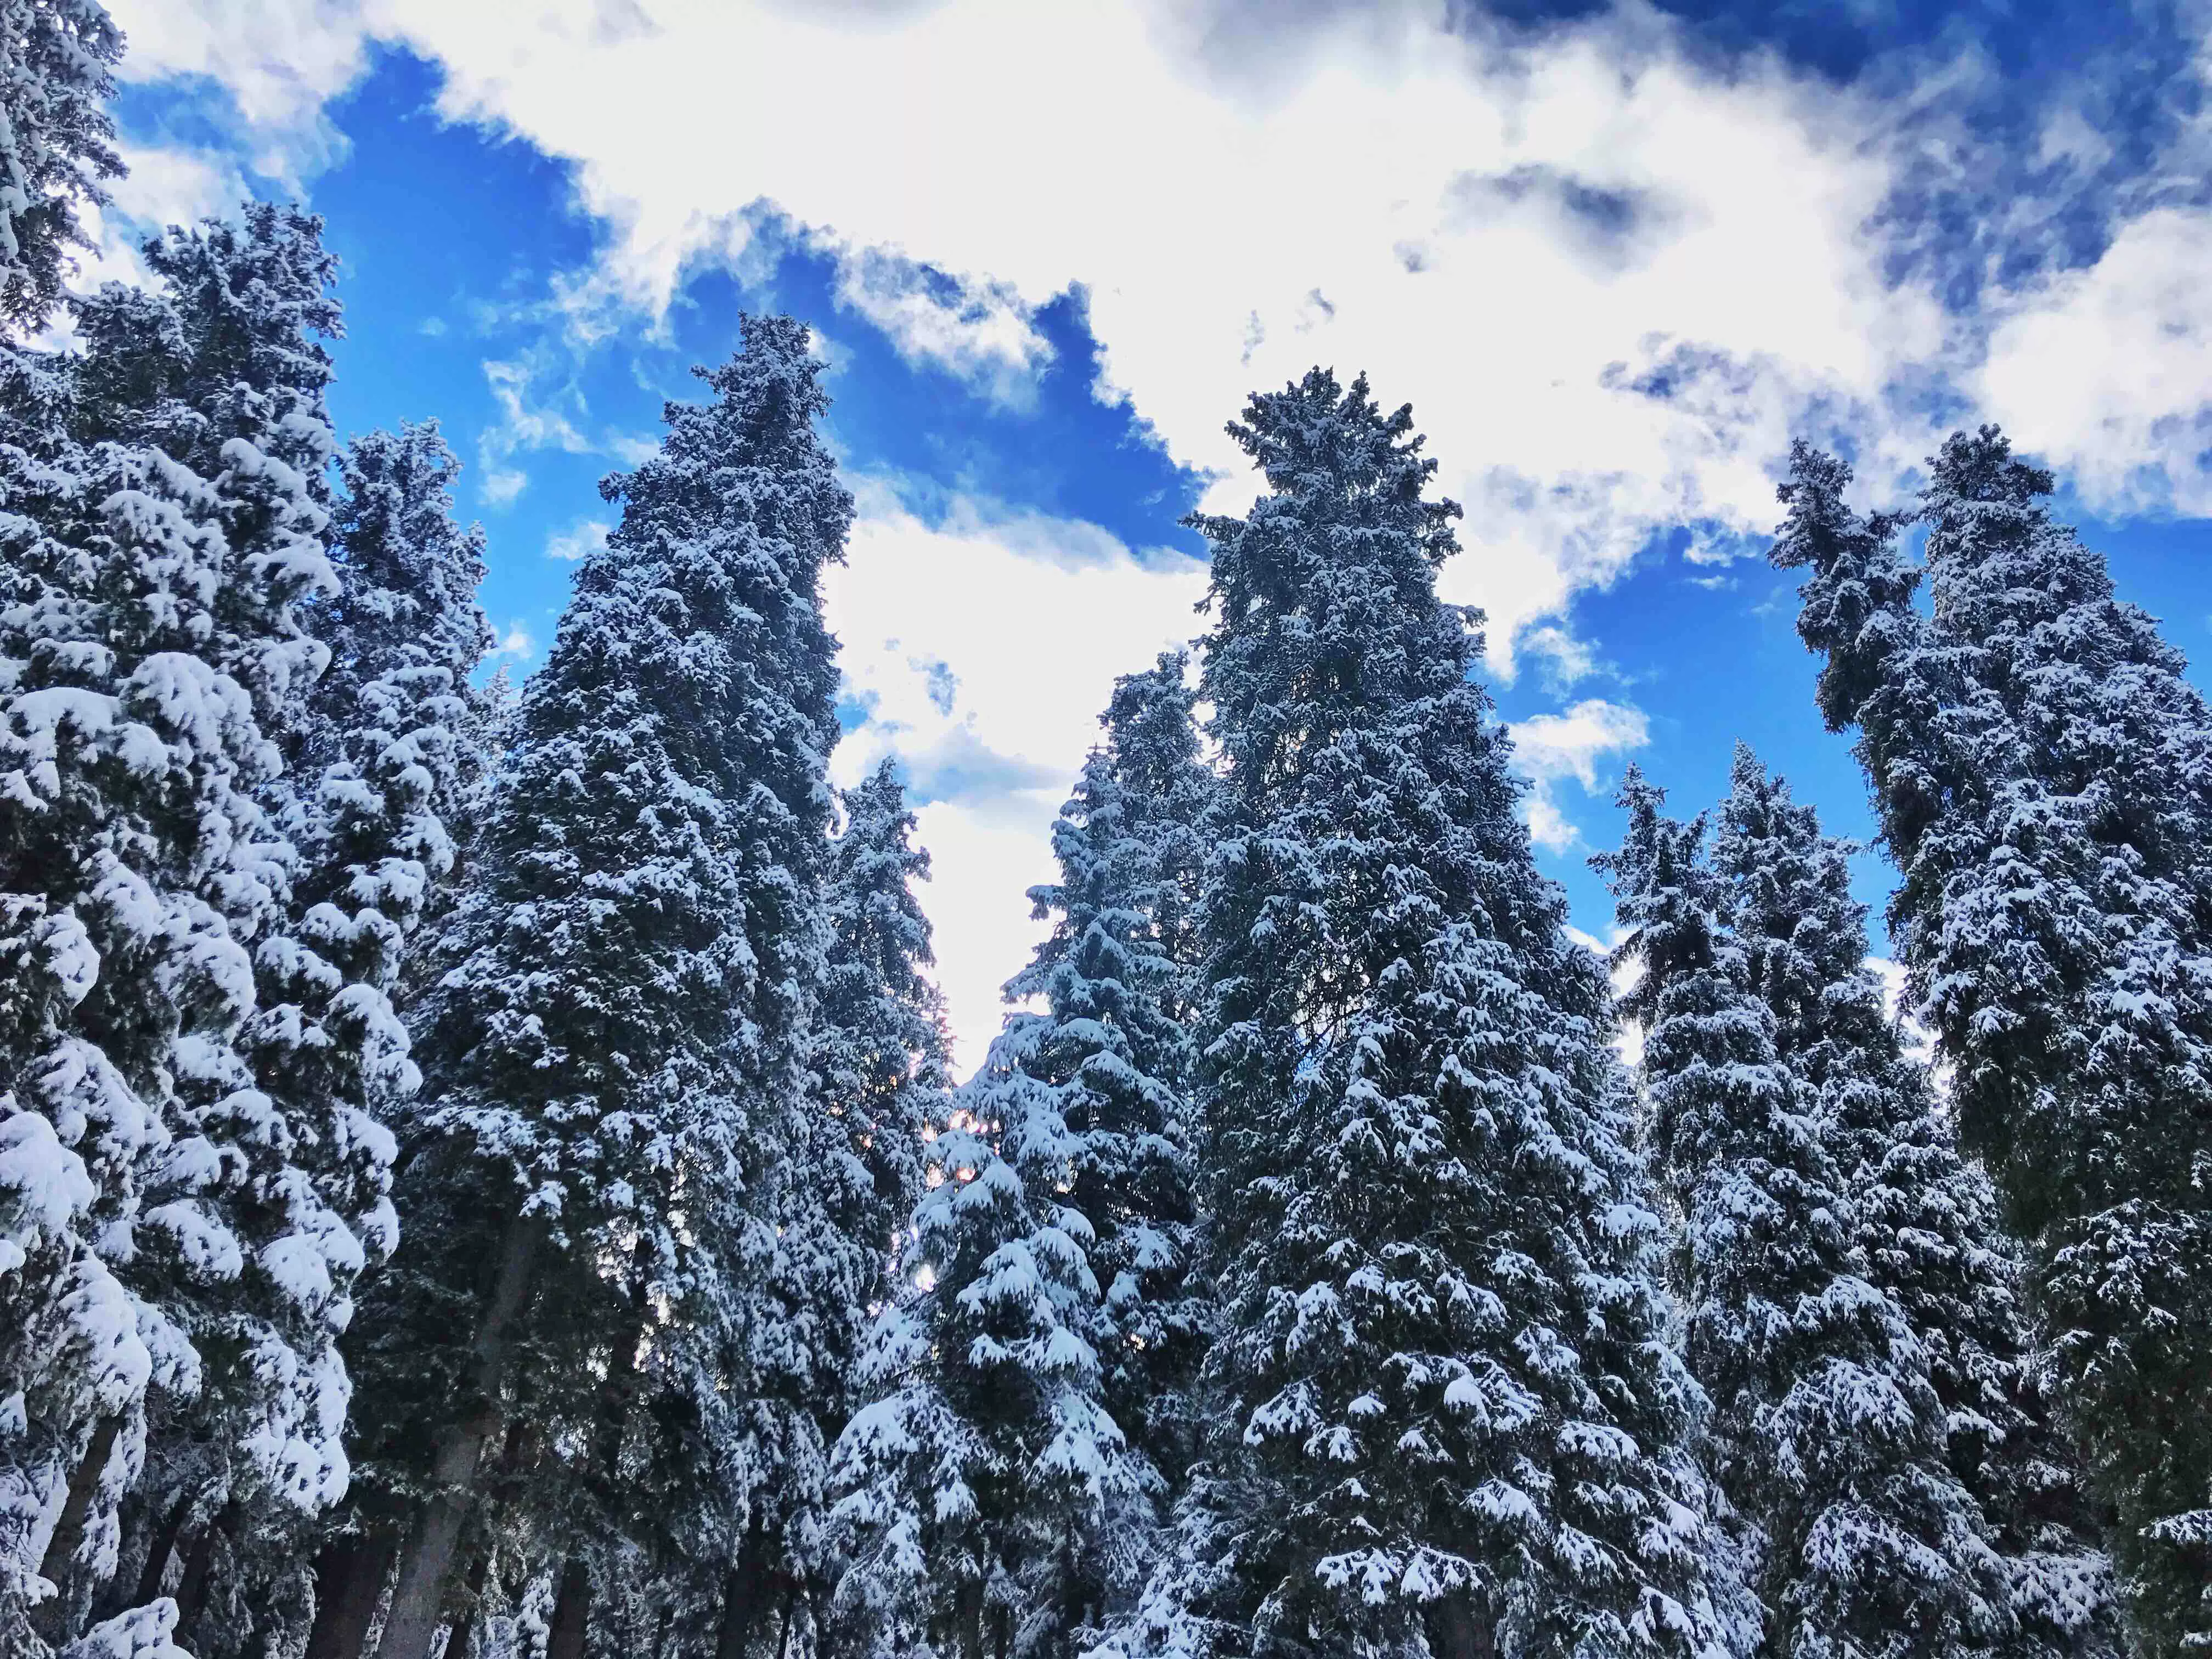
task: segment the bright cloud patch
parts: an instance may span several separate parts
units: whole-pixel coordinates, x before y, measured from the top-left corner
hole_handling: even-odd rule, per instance
[[[1639,709],[1600,699],[1584,699],[1560,714],[1540,714],[1513,724],[1516,769],[1532,782],[1526,809],[1532,839],[1552,852],[1564,852],[1579,840],[1579,831],[1566,817],[1558,801],[1557,786],[1571,778],[1587,793],[1597,787],[1600,761],[1644,746],[1649,740],[1648,720]]]
[[[863,479],[848,562],[825,575],[828,619],[840,639],[847,698],[868,715],[836,753],[836,780],[854,782],[886,752],[898,755],[924,817],[924,839],[939,866],[928,905],[950,924],[940,928],[941,975],[963,1060],[976,1062],[1000,1020],[998,988],[1039,936],[1023,892],[1052,872],[1046,830],[1092,742],[1115,677],[1147,665],[1158,651],[1188,639],[1206,577],[1197,562],[1164,552],[1142,560],[1096,526],[958,501],[936,527],[912,514],[887,486]]]

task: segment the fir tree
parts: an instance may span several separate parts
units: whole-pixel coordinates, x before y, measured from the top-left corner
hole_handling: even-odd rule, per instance
[[[298,1560],[302,1523],[343,1493],[349,1474],[342,1437],[350,1389],[337,1342],[351,1314],[351,1284],[368,1261],[388,1251],[397,1228],[386,1191],[393,1145],[375,1104],[412,1085],[405,1039],[349,917],[305,891],[301,762],[314,723],[311,695],[330,653],[308,629],[307,611],[337,585],[325,551],[335,442],[324,400],[332,368],[324,339],[340,331],[331,259],[312,215],[250,203],[237,221],[172,230],[144,248],[160,289],[144,294],[111,285],[81,307],[80,422],[88,436],[158,451],[203,483],[229,578],[215,605],[207,653],[248,695],[267,753],[254,789],[263,815],[250,923],[255,1005],[238,1038],[244,1071],[220,1065],[185,1077],[188,1116],[207,1161],[197,1181],[237,1255],[164,1267],[147,1262],[206,1361],[197,1390],[159,1395],[131,1548],[141,1585],[157,1583],[172,1551],[182,1559],[180,1634],[204,1654],[239,1651],[252,1634],[305,1624],[309,1592]]]
[[[156,289],[105,289],[79,309],[85,354],[70,362],[40,441],[10,455],[10,487],[22,507],[9,619],[13,758],[9,887],[34,974],[16,1017],[9,1060],[22,1134],[41,1116],[58,1132],[45,1165],[82,1176],[45,1188],[38,1241],[66,1295],[59,1310],[33,1297],[21,1310],[64,1342],[121,1295],[137,1342],[106,1339],[100,1406],[65,1495],[53,1486],[55,1438],[27,1474],[60,1504],[43,1553],[70,1592],[46,1620],[50,1635],[82,1629],[87,1598],[106,1579],[109,1606],[150,1598],[181,1544],[183,1622],[198,1624],[218,1556],[286,1529],[343,1490],[346,1377],[336,1348],[355,1274],[390,1238],[389,1136],[331,1080],[404,1068],[404,1042],[377,994],[355,999],[317,949],[320,919],[295,905],[284,742],[305,729],[307,694],[325,659],[301,612],[335,583],[321,544],[331,437],[321,403],[330,362],[317,337],[337,327],[317,220],[257,206],[240,223],[172,232],[146,247]],[[61,1267],[64,1193],[100,1224]],[[78,940],[67,976],[34,968],[55,928]],[[117,1505],[148,1465],[121,1575]]]
[[[1094,1341],[1102,1358],[1104,1402],[1152,1480],[1178,1489],[1195,1451],[1198,1428],[1191,1391],[1206,1340],[1211,1298],[1196,1276],[1199,1237],[1190,1090],[1195,1076],[1189,1024],[1197,977],[1197,889],[1204,865],[1200,828],[1214,782],[1200,762],[1185,653],[1169,652],[1149,670],[1119,678],[1102,722],[1107,733],[1054,830],[1061,882],[1030,890],[1037,917],[1055,920],[1031,963],[1006,987],[1012,1000],[1042,1000],[1048,1012],[1038,1024],[1016,1016],[1005,1036],[1009,1060],[1056,1091],[1060,1117],[1082,1144],[1071,1173],[1070,1202],[1094,1229],[1091,1261],[1104,1296]]]
[[[331,905],[323,936],[326,951],[352,980],[397,1000],[407,944],[427,914],[438,910],[455,877],[457,853],[491,770],[489,703],[468,682],[492,642],[476,592],[483,573],[482,532],[453,524],[450,489],[460,467],[433,422],[363,435],[341,460],[344,488],[331,530],[341,590],[313,619],[332,658],[317,688],[303,769],[316,787],[295,804],[307,865],[295,892],[303,906]],[[390,1563],[389,1530],[364,1521],[356,1504],[350,1528],[331,1540],[317,1564],[316,1634],[321,1642],[356,1651],[369,1597]],[[394,1127],[405,1120],[416,1079],[411,1067],[363,1091],[362,1105]]]
[[[1108,730],[1054,828],[1061,882],[1031,890],[1037,916],[1055,921],[1031,963],[1006,986],[1010,1000],[1042,1000],[1045,1012],[1014,1014],[931,1150],[933,1188],[915,1218],[908,1290],[881,1324],[866,1370],[881,1395],[840,1441],[841,1522],[853,1540],[856,1564],[840,1593],[851,1621],[881,1626],[883,1650],[930,1640],[966,1655],[998,1633],[1022,1653],[1061,1654],[1141,1572],[1148,1498],[1188,1458],[1188,1407],[1181,1401],[1203,1332],[1202,1305],[1188,1287],[1193,1227],[1183,1018],[1190,963],[1170,953],[1188,941],[1194,822],[1206,793],[1181,655],[1170,653],[1151,671],[1121,679],[1103,721]]]
[[[125,168],[111,144],[116,131],[105,104],[113,93],[112,68],[123,53],[124,40],[99,0],[0,0],[0,331],[30,336],[43,327],[62,293],[63,278],[74,268],[70,250],[88,246],[76,216],[82,208],[106,204],[105,183],[121,178]]]
[[[836,1443],[832,1516],[850,1562],[838,1589],[838,1619],[858,1651],[873,1656],[1069,1655],[1079,1629],[1099,1610],[1081,1598],[1103,1591],[1109,1520],[1142,1493],[1141,1473],[1100,1401],[1098,1357],[1090,1340],[1101,1291],[1085,1255],[1093,1236],[1082,1213],[1060,1202],[1079,1141],[1057,1114],[1053,1091],[1018,1072],[985,1073],[957,1097],[945,1128],[932,1139],[923,1197],[900,1266],[909,1286],[877,1322],[859,1376],[868,1399]]]
[[[1807,1090],[1853,1206],[1869,1281],[1894,1301],[1925,1353],[1947,1425],[1949,1463],[1977,1502],[2008,1568],[2018,1638],[2008,1650],[2027,1656],[2119,1653],[2110,1567],[2044,1395],[2010,1244],[1997,1227],[1996,1198],[1984,1171],[1963,1158],[1924,1068],[1906,1056],[1868,957],[1864,908],[1850,892],[1850,842],[1822,835],[1815,814],[1740,744],[1713,857],[1743,984],[1773,1012],[1778,1057]]]
[[[1319,368],[1280,392],[1255,396],[1232,432],[1270,486],[1247,517],[1194,520],[1213,547],[1212,611],[1200,688],[1227,771],[1204,899],[1205,1183],[1220,1323],[1209,1367],[1218,1427],[1184,1506],[1184,1539],[1130,1641],[1226,1652],[1533,1653],[1706,1651],[1720,1629],[1702,1574],[1705,1540],[1680,1451],[1696,1395],[1662,1345],[1662,1298],[1645,1265],[1656,1223],[1626,1147],[1601,965],[1564,938],[1562,896],[1534,871],[1502,728],[1469,673],[1480,646],[1474,616],[1436,599],[1435,568],[1455,550],[1453,504],[1425,495],[1433,471],[1411,422]]]
[[[1709,1443],[1716,1480],[1733,1513],[1745,1575],[1769,1611],[1771,1645],[1790,1656],[1954,1656],[1984,1651],[2008,1632],[2005,1575],[1972,1500],[1948,1466],[1945,1419],[1923,1352],[1895,1303],[1867,1281],[1855,1212],[1806,1093],[1777,1054],[1775,1017],[1750,989],[1743,943],[1719,927],[1720,885],[1703,860],[1704,819],[1683,825],[1659,815],[1662,795],[1632,766],[1620,799],[1631,817],[1621,851],[1596,861],[1610,879],[1626,937],[1615,957],[1638,975],[1623,1010],[1642,1024],[1651,1143],[1684,1218],[1679,1270],[1690,1367],[1714,1403]]]
[[[547,665],[526,687],[501,792],[439,949],[445,972],[417,1019],[426,1098],[403,1185],[410,1228],[369,1314],[361,1364],[375,1378],[369,1434],[380,1486],[412,1514],[380,1652],[422,1659],[449,1604],[465,1601],[465,1559],[483,1495],[501,1497],[500,1530],[556,1565],[552,1648],[579,1652],[594,1595],[614,1584],[626,1552],[644,1552],[657,1577],[690,1598],[683,1629],[708,1620],[754,1502],[775,1484],[819,1484],[819,1440],[809,1411],[817,1332],[781,1291],[804,1276],[787,1264],[779,1228],[803,1241],[811,1196],[802,1189],[813,1012],[828,942],[822,903],[836,668],[817,592],[822,566],[840,557],[853,506],[815,429],[827,403],[802,324],[748,317],[738,355],[706,378],[713,401],[670,406],[661,453],[602,486],[623,514],[605,550],[586,562]]]
[[[871,1322],[895,1299],[894,1269],[922,1186],[922,1133],[945,1120],[949,1060],[940,994],[926,971],[934,963],[930,927],[912,885],[929,877],[929,855],[912,842],[915,824],[893,762],[886,758],[871,776],[842,796],[846,823],[832,846],[825,901],[830,938],[820,1007],[817,1067],[822,1109],[815,1117],[810,1203],[786,1245],[799,1274],[787,1292],[806,1309],[814,1335],[804,1399],[823,1443],[834,1441],[857,1407],[860,1355]],[[839,1569],[833,1542],[823,1532],[823,1486],[786,1480],[761,1495],[724,1595],[716,1652],[735,1659],[778,1609],[787,1630],[802,1596],[817,1626]]]
[[[331,538],[340,592],[314,616],[315,631],[331,649],[331,665],[317,686],[305,773],[316,790],[304,812],[309,875],[299,884],[307,904],[328,902],[379,916],[369,977],[392,993],[405,942],[453,873],[474,804],[492,769],[490,706],[470,682],[494,641],[476,592],[485,575],[482,529],[460,530],[453,519],[452,486],[461,468],[434,421],[365,434],[340,459],[344,491],[334,514]]]
[[[944,1120],[950,1063],[941,994],[927,974],[934,964],[930,925],[913,887],[930,876],[929,855],[912,843],[915,823],[893,761],[886,758],[869,778],[842,796],[846,823],[832,848],[827,903],[832,940],[822,1000],[823,1091],[848,1157],[866,1177],[854,1189],[855,1208],[838,1217],[841,1230],[865,1249],[869,1270],[854,1304],[856,1309],[879,1308],[890,1302],[900,1239],[921,1194],[922,1129]]]
[[[1904,874],[1889,919],[1918,1005],[1952,1063],[1962,1139],[1987,1159],[2014,1226],[2026,1237],[2064,1408],[2115,1522],[2109,1536],[2142,1650],[2166,1655],[2207,1626],[2208,1553],[2186,1523],[2212,1486],[2212,1304],[2199,1263],[2212,1257],[2207,1171],[2212,1169],[2212,1012],[2204,997],[2212,890],[2205,879],[2207,710],[2148,617],[2117,599],[2101,561],[2049,517],[2050,475],[2015,459],[1995,428],[1946,442],[1923,498],[1932,616],[1911,604],[1918,575],[1894,547],[1898,520],[1856,515],[1843,501],[1849,469],[1802,444],[1795,448],[1776,562],[1808,570],[1800,634],[1825,657],[1821,706],[1832,728],[1856,727],[1887,846]]]

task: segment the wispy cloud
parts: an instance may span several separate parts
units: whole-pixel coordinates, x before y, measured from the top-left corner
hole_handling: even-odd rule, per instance
[[[1640,709],[1593,697],[1580,701],[1562,713],[1538,714],[1512,724],[1516,769],[1531,782],[1525,809],[1532,838],[1552,852],[1565,853],[1581,839],[1579,829],[1567,818],[1559,799],[1559,786],[1571,779],[1587,793],[1597,788],[1601,761],[1644,747],[1650,740],[1648,720]]]

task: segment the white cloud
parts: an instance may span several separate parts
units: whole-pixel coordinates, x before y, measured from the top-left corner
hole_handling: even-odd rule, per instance
[[[2126,225],[2094,266],[2050,281],[1996,331],[1981,380],[1982,400],[2018,445],[2052,461],[2087,500],[2102,509],[2123,511],[2169,506],[2194,515],[2212,514],[2212,296],[2203,276],[2212,259],[2212,214],[2160,208]]]
[[[516,620],[508,624],[489,654],[489,659],[511,659],[519,665],[529,662],[536,653],[536,641],[522,622]]]
[[[926,902],[939,923],[941,977],[963,1061],[975,1064],[1000,1020],[998,987],[1018,969],[1038,934],[1022,892],[1052,872],[1047,830],[1093,741],[1115,677],[1148,666],[1158,651],[1188,639],[1206,580],[1202,565],[1171,552],[1141,559],[1096,526],[1006,511],[987,501],[957,499],[937,527],[921,521],[881,481],[862,479],[848,563],[825,574],[825,610],[842,643],[846,694],[872,709],[872,718],[839,746],[833,768],[841,784],[856,781],[885,753],[897,754],[923,809],[923,838],[939,866]]]
[[[371,0],[108,0],[108,8],[129,42],[118,74],[127,82],[199,76],[219,85],[228,94],[244,125],[240,137],[254,169],[294,187],[328,161],[343,143],[324,113],[325,103],[355,81],[366,64],[368,40],[387,26],[383,8]]]
[[[548,556],[559,561],[576,562],[605,547],[613,526],[607,521],[597,520],[582,520],[554,534],[549,538],[546,551]]]
[[[1547,623],[1527,629],[1520,641],[1520,650],[1538,658],[1541,663],[1540,676],[1545,685],[1561,692],[1597,671],[1599,664],[1593,647],[1560,624]]]
[[[1021,409],[1033,406],[1038,375],[1050,358],[1050,346],[1032,324],[1021,296],[1010,286],[970,276],[953,278],[933,273],[881,248],[832,248],[838,263],[837,299],[889,337],[904,357],[945,371],[1002,406]]]
[[[1516,769],[1531,781],[1526,808],[1532,839],[1554,853],[1565,852],[1580,839],[1578,830],[1567,819],[1558,801],[1558,786],[1571,778],[1587,793],[1597,788],[1599,760],[1644,746],[1649,740],[1648,720],[1639,709],[1593,697],[1582,700],[1560,714],[1538,714],[1512,724]]]
[[[528,475],[518,469],[501,465],[487,459],[485,471],[479,477],[478,491],[486,503],[494,507],[503,507],[511,505],[523,492],[529,482]]]
[[[398,39],[443,64],[447,113],[483,121],[574,163],[582,202],[611,227],[607,263],[583,288],[661,310],[690,260],[752,258],[771,219],[841,254],[842,296],[904,347],[999,397],[1018,397],[1044,358],[1028,308],[1081,283],[1112,395],[1125,396],[1180,460],[1222,474],[1221,502],[1249,490],[1222,425],[1254,386],[1280,382],[1319,360],[1371,371],[1382,398],[1410,400],[1469,517],[1447,592],[1491,610],[1495,657],[1510,672],[1516,631],[1619,570],[1656,526],[1692,520],[1756,533],[1776,516],[1765,470],[1813,397],[1844,409],[1877,404],[1894,366],[1946,349],[1945,320],[1931,294],[1892,283],[1863,228],[1893,180],[1880,108],[1759,60],[1727,76],[1700,68],[1655,15],[1632,9],[1516,50],[1448,32],[1441,3],[1333,11],[1218,51],[1185,7],[1102,0],[1034,7],[976,0],[876,11],[656,0],[647,27],[610,33],[592,0],[550,0],[524,14],[432,0],[378,0],[363,9],[294,0],[284,30],[325,29],[300,85],[325,85],[368,31]],[[212,20],[222,73],[243,76],[249,105],[283,109],[267,53]],[[219,0],[172,5],[212,16]]]

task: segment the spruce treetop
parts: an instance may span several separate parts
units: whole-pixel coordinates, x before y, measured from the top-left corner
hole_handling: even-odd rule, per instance
[[[106,184],[122,177],[125,169],[113,147],[115,125],[105,105],[114,94],[113,67],[121,58],[125,40],[99,0],[0,0],[0,328],[23,336],[42,328],[62,295],[64,277],[74,269],[73,251],[89,246],[76,216],[82,209],[106,204]]]

